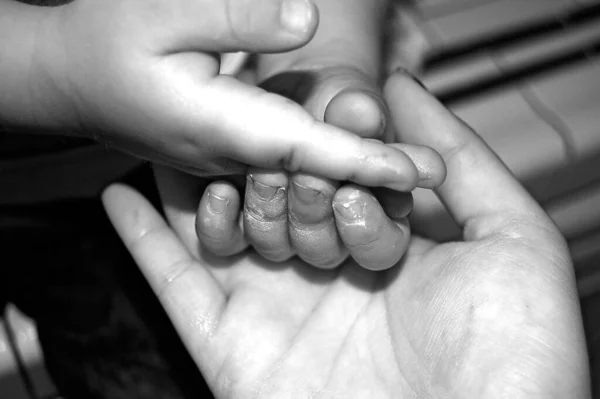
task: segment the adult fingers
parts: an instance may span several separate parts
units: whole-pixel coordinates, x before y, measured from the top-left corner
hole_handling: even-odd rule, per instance
[[[168,167],[158,165],[154,165],[153,168],[158,191],[166,218],[173,229],[190,252],[196,257],[200,257],[201,253],[201,248],[195,228],[195,224],[197,216],[198,205],[206,188],[207,184],[205,180]]]
[[[385,86],[385,94],[391,110],[392,119],[400,141],[408,143],[429,146],[439,152],[445,161],[447,169],[447,177],[445,182],[438,190],[440,197],[457,222],[465,228],[465,237],[474,239],[496,231],[511,222],[521,222],[535,217],[549,225],[549,220],[539,206],[514,177],[500,160],[487,146],[481,138],[446,108],[414,80],[403,72],[399,71],[390,77]]]
[[[226,298],[213,276],[195,260],[186,247],[149,202],[140,194],[128,186],[117,184],[107,187],[102,196],[103,204],[114,227],[160,300],[186,344],[201,342],[212,334],[226,302]],[[195,320],[203,320],[201,324],[191,322]]]

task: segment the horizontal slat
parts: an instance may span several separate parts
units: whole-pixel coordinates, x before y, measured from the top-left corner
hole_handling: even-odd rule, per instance
[[[554,17],[571,9],[576,5],[570,0],[500,0],[492,2],[484,2],[476,6],[463,11],[425,21],[427,28],[435,31],[441,39],[441,46],[453,45],[457,43],[475,41],[483,37],[496,35],[528,25],[549,17]]]
[[[571,68],[561,70],[556,73],[547,75],[541,78],[528,80],[527,85],[540,103],[544,105],[551,113],[550,118],[557,118],[566,129],[569,135],[573,153],[580,158],[585,158],[593,156],[600,156],[600,57],[596,57],[588,62],[579,64]]]

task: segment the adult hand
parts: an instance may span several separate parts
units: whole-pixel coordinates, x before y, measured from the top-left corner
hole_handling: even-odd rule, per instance
[[[247,254],[224,262],[194,253],[198,244],[193,231],[180,239],[143,197],[125,186],[110,186],[103,198],[111,220],[160,299],[217,398],[274,397],[465,398],[531,398],[550,397],[589,398],[589,379],[585,344],[572,267],[564,241],[548,217],[476,134],[409,78],[398,73],[387,82],[386,93],[396,129],[404,142],[431,146],[443,156],[448,168],[448,179],[437,192],[463,230],[464,241],[440,244],[417,237],[412,238],[407,255],[395,268],[382,272],[369,272],[350,261],[335,270],[322,271],[297,261],[275,266],[261,258]]]
[[[364,185],[403,189],[416,186],[417,173],[410,159],[401,150],[379,143],[363,140],[348,132],[317,121],[300,106],[286,99],[219,73],[219,53],[236,51],[267,52],[288,51],[306,44],[313,36],[318,24],[318,12],[311,0],[151,0],[78,0],[58,7],[38,7],[11,1],[0,2],[0,35],[4,43],[0,50],[0,118],[5,124],[89,135],[107,144],[149,160],[200,175],[244,173],[247,165],[313,173],[337,180],[351,180]]]

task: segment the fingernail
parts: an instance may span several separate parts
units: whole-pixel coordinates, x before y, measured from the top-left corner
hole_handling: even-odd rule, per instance
[[[280,14],[280,21],[284,28],[296,34],[301,34],[307,32],[311,25],[313,10],[312,4],[307,0],[283,0],[281,5]]]
[[[416,77],[413,73],[402,67],[398,67],[395,71],[401,73],[410,77],[425,90],[428,91],[430,91],[429,90],[420,79]]]
[[[319,201],[322,197],[322,192],[299,184],[293,181],[292,186],[292,190],[295,198],[301,202],[308,204],[313,204]]]
[[[341,217],[348,222],[355,222],[363,218],[364,212],[365,203],[358,200],[353,200],[355,201],[350,201],[339,204],[339,203],[334,204],[334,208]]]
[[[228,203],[229,203],[229,200],[221,197],[209,191],[208,194],[208,206],[211,211],[218,214],[223,213],[226,208]]]
[[[267,201],[272,199],[276,196],[278,191],[282,187],[277,187],[266,185],[257,181],[250,175],[248,178],[249,182],[252,186],[253,189],[259,197],[263,200]]]

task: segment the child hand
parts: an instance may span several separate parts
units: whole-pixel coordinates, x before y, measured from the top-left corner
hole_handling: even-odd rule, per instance
[[[413,179],[408,158],[392,147],[359,139],[350,133],[319,122],[299,106],[279,96],[219,74],[219,53],[236,51],[263,52],[289,51],[307,43],[313,37],[317,24],[317,9],[310,0],[201,1],[197,0],[79,0],[57,7],[38,7],[12,1],[0,2],[0,60],[0,120],[6,125],[88,136],[134,155],[198,175],[219,175],[244,172],[248,165],[313,173],[335,179],[348,179],[367,186],[403,187]],[[343,150],[332,149],[331,142]]]

